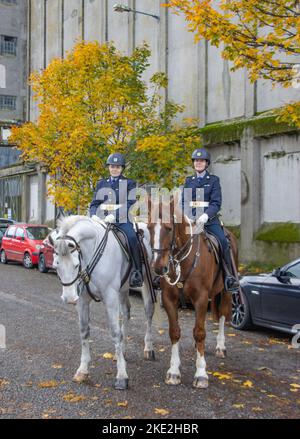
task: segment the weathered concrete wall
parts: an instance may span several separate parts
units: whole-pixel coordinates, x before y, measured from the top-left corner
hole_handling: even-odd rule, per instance
[[[155,71],[165,71],[169,78],[167,97],[186,106],[183,117],[198,118],[200,126],[205,128],[206,144],[212,155],[211,171],[220,176],[223,194],[222,219],[226,224],[240,228],[240,253],[243,261],[260,260],[277,263],[299,255],[300,241],[270,243],[255,239],[256,235],[265,223],[291,222],[300,225],[300,198],[298,193],[300,174],[300,148],[298,134],[283,124],[275,124],[274,120],[261,121],[255,114],[281,105],[291,99],[299,99],[299,89],[272,89],[269,83],[258,81],[256,85],[250,83],[245,71],[230,72],[230,63],[220,58],[220,51],[203,40],[195,46],[192,34],[187,31],[183,16],[177,16],[160,6],[161,0],[128,0],[127,5],[141,11],[160,15],[160,20],[132,13],[118,13],[113,10],[114,0],[52,0],[45,12],[43,0],[33,0],[31,4],[31,68],[40,68],[62,49],[62,53],[71,48],[78,37],[102,42],[113,40],[118,49],[129,55],[136,46],[146,41],[152,50],[151,65],[145,76],[146,82]],[[48,220],[54,211],[50,205],[44,203],[39,212],[39,218]],[[39,185],[45,188],[45,176],[38,174]],[[31,120],[37,116],[36,107],[31,103]],[[208,124],[226,120],[231,123],[212,125]],[[44,28],[46,22],[46,39]],[[270,154],[285,151],[281,154]]]
[[[0,76],[0,95],[16,96],[16,110],[0,109],[0,121],[11,120],[24,120],[26,111],[26,71],[27,67],[26,58],[27,45],[26,41],[27,23],[27,1],[23,1],[16,4],[10,4],[0,3],[0,34],[5,36],[17,38],[16,51],[16,55],[8,54],[0,55],[0,65],[1,69]]]
[[[46,64],[48,65],[54,57],[61,57],[63,52],[62,39],[62,0],[54,0],[46,3]]]

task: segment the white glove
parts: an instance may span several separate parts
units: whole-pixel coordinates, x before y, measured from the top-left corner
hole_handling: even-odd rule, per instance
[[[110,214],[106,216],[104,220],[106,223],[111,223],[115,221],[115,216],[112,214]]]
[[[204,213],[197,219],[196,223],[198,226],[201,222],[203,224],[207,223],[207,222],[209,218],[207,214],[205,213]]]

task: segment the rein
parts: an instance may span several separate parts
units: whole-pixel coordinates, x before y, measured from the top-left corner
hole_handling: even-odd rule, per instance
[[[175,233],[175,223],[176,217],[177,216],[173,215],[173,233],[172,240],[168,248],[160,249],[152,249],[153,252],[161,253],[164,251],[170,251],[168,271],[163,276],[169,285],[173,286],[179,284],[182,288],[184,280],[180,281],[181,275],[181,264],[190,254],[192,250],[194,242],[194,237],[191,220],[187,217],[189,223],[190,231],[190,237],[182,247],[174,254],[173,253],[176,248],[175,242],[176,238]],[[200,255],[200,243],[199,234],[197,234],[197,250],[195,254],[194,260],[190,268],[185,280],[189,277],[192,272],[197,266]],[[175,281],[171,281],[169,274],[171,265],[173,266],[175,271],[176,277]],[[204,230],[202,228],[201,232]]]
[[[80,246],[75,239],[71,236],[67,235],[57,238],[58,239],[67,239],[72,241],[76,245],[70,252],[78,251],[79,261],[78,272],[76,277],[73,281],[66,283],[62,282],[62,281],[58,274],[57,274],[62,285],[65,286],[71,286],[79,279],[80,284],[82,281],[85,285],[87,291],[90,296],[94,301],[99,302],[102,300],[97,299],[90,289],[89,284],[91,277],[91,275],[95,267],[98,263],[103,255],[107,242],[110,229],[110,224],[109,222],[105,230],[105,233],[88,265],[87,265],[85,269],[82,269],[82,264],[83,260],[82,257],[82,252]]]

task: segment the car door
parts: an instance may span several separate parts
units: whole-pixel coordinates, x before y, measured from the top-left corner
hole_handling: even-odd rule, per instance
[[[282,272],[285,273],[283,277],[269,276],[261,287],[261,291],[263,315],[264,320],[278,323],[289,326],[300,323],[300,260],[283,268]]]
[[[16,226],[9,226],[5,236],[5,242],[3,242],[3,247],[5,251],[7,259],[14,260],[15,260],[15,256],[13,243],[13,239],[15,235],[16,230]]]
[[[15,251],[16,257],[18,261],[22,261],[23,259],[24,254],[26,245],[25,242],[25,236],[24,229],[21,227],[17,227],[17,228],[13,242],[14,242]]]

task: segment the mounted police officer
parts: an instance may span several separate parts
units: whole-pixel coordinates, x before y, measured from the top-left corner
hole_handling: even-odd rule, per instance
[[[235,291],[238,289],[239,285],[236,279],[232,274],[232,265],[229,245],[222,226],[217,215],[221,207],[222,202],[222,198],[220,182],[218,177],[209,173],[207,169],[210,164],[211,160],[210,154],[204,148],[199,148],[194,151],[191,157],[195,171],[195,174],[186,178],[184,188],[192,188],[192,201],[196,200],[197,189],[204,188],[204,201],[202,205],[204,208],[204,213],[200,215],[200,217],[196,219],[196,225],[204,224],[205,230],[216,236],[222,247],[223,261],[226,265],[224,268],[224,277],[225,289],[228,291]],[[183,201],[186,213],[186,194],[183,193]],[[193,215],[195,215],[196,209],[193,209]]]
[[[133,259],[134,269],[131,273],[130,282],[130,287],[139,287],[143,285],[142,266],[138,238],[128,215],[129,208],[136,202],[136,182],[122,175],[126,165],[124,156],[119,153],[113,153],[107,158],[106,166],[108,166],[110,177],[98,180],[93,199],[90,205],[90,216],[96,215],[103,218],[107,222],[113,223],[126,234],[129,242],[132,259]]]

